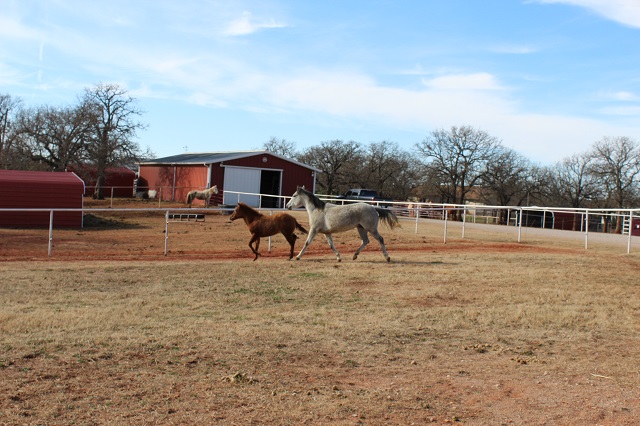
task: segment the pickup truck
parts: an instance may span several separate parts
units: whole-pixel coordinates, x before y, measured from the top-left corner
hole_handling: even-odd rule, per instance
[[[369,189],[365,189],[357,188],[348,190],[345,194],[335,197],[339,200],[353,200],[362,202],[366,202],[384,207],[388,207],[391,205],[388,203],[393,201],[392,199],[380,197],[376,190]]]

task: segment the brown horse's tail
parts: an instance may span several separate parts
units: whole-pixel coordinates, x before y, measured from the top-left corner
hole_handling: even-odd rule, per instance
[[[389,209],[385,208],[376,208],[376,212],[377,211],[380,218],[391,230],[397,227],[401,227],[398,218],[394,212]]]
[[[308,231],[303,227],[296,221],[295,224],[296,224],[296,228],[301,232],[305,234],[308,234]]]
[[[186,202],[187,204],[191,204],[193,200],[195,194],[191,192],[189,192],[187,196]]]

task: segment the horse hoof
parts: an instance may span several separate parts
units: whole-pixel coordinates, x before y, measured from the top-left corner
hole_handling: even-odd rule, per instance
[[[391,262],[391,258],[389,257],[386,258],[387,262]]]
[[[355,254],[353,256],[353,260],[356,260],[358,256],[359,255]]]

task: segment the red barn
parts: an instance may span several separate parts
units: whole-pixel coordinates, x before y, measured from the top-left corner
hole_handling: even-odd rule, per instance
[[[84,182],[73,172],[45,172],[0,170],[0,209],[12,208],[25,209],[41,208],[52,209],[79,209],[75,211],[64,211],[54,212],[53,226],[59,228],[82,228],[83,220],[83,206]],[[0,226],[9,227],[49,227],[50,217],[50,212],[46,211],[38,212],[16,211],[0,211]]]
[[[104,198],[108,198],[112,196],[121,198],[134,197],[134,182],[136,178],[136,173],[131,169],[127,167],[110,167],[105,170],[105,180],[102,185]],[[94,196],[95,188],[97,181],[97,170],[95,166],[80,165],[68,169],[74,172],[84,180],[86,187],[85,196]]]
[[[630,231],[632,236],[640,236],[640,218],[636,217],[633,217],[631,227],[631,231]]]
[[[142,162],[139,167],[138,189],[154,190],[163,200],[184,201],[188,192],[194,189],[202,190],[216,184],[220,193],[211,200],[217,204],[234,205],[240,200],[255,207],[283,207],[280,198],[267,196],[291,196],[299,186],[305,186],[310,189],[315,189],[315,177],[318,170],[312,167],[267,151],[253,151],[216,152],[206,153],[188,153]],[[256,194],[263,194],[262,198],[256,195],[238,195],[237,192]]]

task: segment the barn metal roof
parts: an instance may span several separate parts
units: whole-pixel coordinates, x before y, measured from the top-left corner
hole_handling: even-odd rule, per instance
[[[185,153],[141,162],[140,165],[184,165],[207,164],[216,163],[238,159],[260,155],[268,154],[317,172],[320,172],[320,170],[300,162],[287,158],[266,150],[249,150],[245,151],[224,151],[201,153]]]
[[[69,183],[81,186],[84,188],[84,183],[74,172],[57,172],[35,171],[13,170],[0,170],[0,180],[3,184],[11,184],[32,183],[41,184],[45,183],[48,185],[59,183]]]

